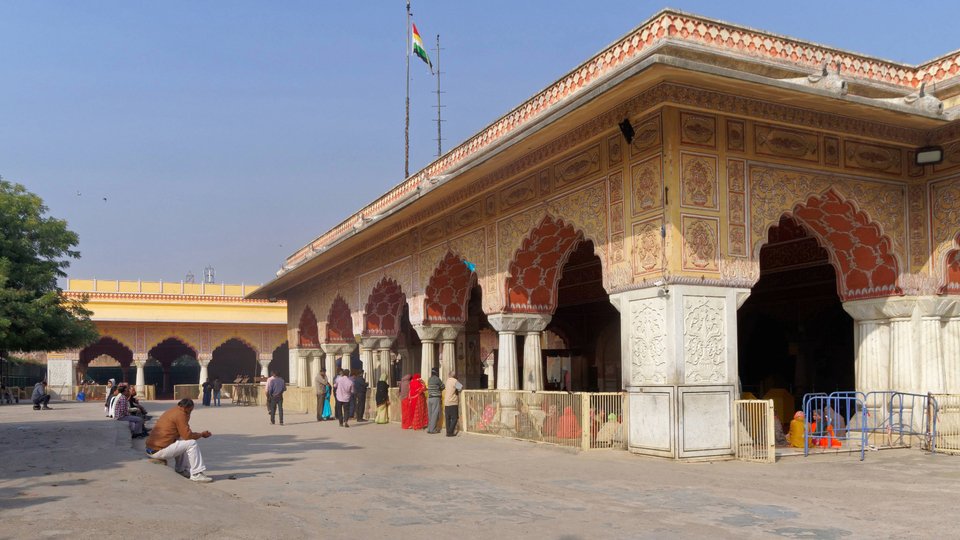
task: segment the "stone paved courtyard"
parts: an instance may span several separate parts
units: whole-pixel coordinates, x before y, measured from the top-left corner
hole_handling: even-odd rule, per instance
[[[453,438],[402,431],[398,425],[353,424],[344,430],[334,422],[318,423],[305,414],[288,413],[285,426],[270,425],[264,409],[251,407],[196,408],[191,424],[195,431],[210,429],[215,436],[200,442],[213,484],[197,485],[144,458],[142,441],[132,444],[115,422],[104,418],[100,404],[54,403],[55,410],[34,412],[28,405],[0,406],[0,538],[107,538],[128,531],[131,538],[423,538],[431,534],[469,538],[726,538],[913,538],[955,535],[955,507],[960,498],[960,457],[930,455],[917,450],[871,452],[861,464],[853,454],[781,459],[776,465],[737,463],[674,463],[612,451],[579,453],[531,443],[469,435]],[[153,402],[147,406],[157,416],[174,402]]]

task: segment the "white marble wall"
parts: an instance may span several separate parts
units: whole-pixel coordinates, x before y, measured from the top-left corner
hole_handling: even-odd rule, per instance
[[[857,390],[864,393],[891,390],[913,393],[960,393],[960,298],[945,296],[907,296],[844,302],[844,309],[855,319],[855,365]]]
[[[750,292],[745,289],[683,285],[672,285],[667,288],[656,287],[611,295],[611,300],[621,313],[622,367],[626,390],[630,392],[629,445],[633,452],[679,459],[715,458],[732,455],[732,401],[736,398],[737,364],[736,310]]]

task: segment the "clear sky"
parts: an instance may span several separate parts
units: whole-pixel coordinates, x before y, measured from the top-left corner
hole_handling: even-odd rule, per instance
[[[70,276],[107,279],[181,280],[189,270],[199,279],[205,266],[214,265],[217,281],[259,283],[271,280],[285,257],[403,180],[405,12],[404,0],[306,1],[165,1],[161,2],[0,0],[0,176],[25,184],[79,235],[82,258],[71,265]],[[483,1],[413,0],[414,19],[432,56],[436,33],[441,34],[446,150],[455,146],[666,6],[645,1],[487,0]],[[960,2],[818,2],[674,0],[673,8],[884,58],[916,64],[959,48]],[[435,153],[435,82],[424,64],[412,60],[411,173],[430,163]]]

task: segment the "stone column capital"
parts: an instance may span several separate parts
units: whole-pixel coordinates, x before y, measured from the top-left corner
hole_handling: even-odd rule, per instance
[[[356,343],[325,343],[320,345],[323,352],[329,355],[335,355],[339,356],[352,353],[358,346]]]
[[[540,332],[544,330],[552,318],[550,314],[534,314],[506,313],[504,314],[487,315],[487,319],[490,325],[499,333],[521,333]]]
[[[413,325],[413,327],[421,341],[422,342],[434,342],[438,341],[442,333],[442,328],[438,325],[427,325],[419,324],[417,325]]]
[[[148,353],[146,352],[141,352],[137,353],[133,353],[133,360],[135,363],[146,362],[148,359]]]
[[[268,363],[272,361],[273,357],[272,353],[259,353],[258,356],[258,362],[263,363],[263,362],[267,362]]]
[[[200,353],[197,355],[197,359],[201,366],[205,366],[209,364],[212,360],[213,353]]]

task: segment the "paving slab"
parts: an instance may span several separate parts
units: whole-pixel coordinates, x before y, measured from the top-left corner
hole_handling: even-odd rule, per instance
[[[349,429],[289,411],[283,426],[270,424],[263,407],[197,407],[191,421],[194,431],[211,430],[214,436],[199,443],[213,483],[200,486],[145,458],[142,441],[131,441],[122,424],[104,417],[102,404],[60,402],[52,411],[33,411],[29,405],[0,406],[0,538],[105,538],[119,534],[134,538],[428,538],[432,534],[470,538],[522,537],[552,539],[623,538],[909,538],[956,535],[955,511],[960,499],[960,458],[913,449],[870,452],[862,463],[854,453],[780,459],[775,465],[734,462],[679,463],[610,450],[580,452],[527,442],[464,434],[454,438],[401,430],[397,424],[352,423]],[[154,402],[146,404],[156,417],[174,402]]]

